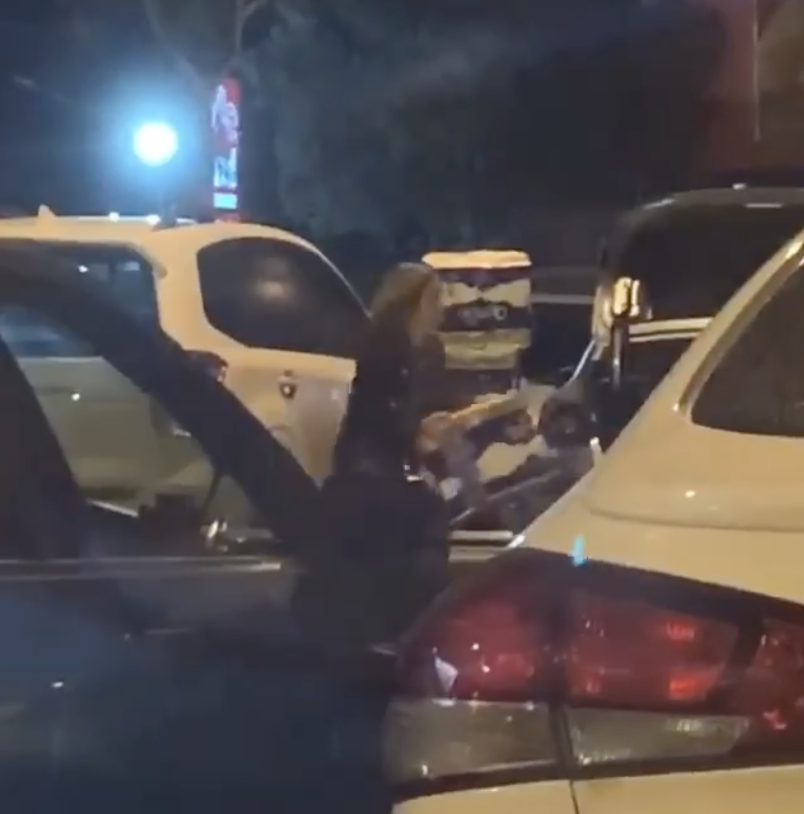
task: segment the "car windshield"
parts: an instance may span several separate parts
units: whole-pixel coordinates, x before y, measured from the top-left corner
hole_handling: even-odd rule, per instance
[[[639,278],[646,283],[655,319],[674,319],[686,317],[704,317],[714,315],[736,291],[775,251],[804,225],[804,206],[796,205],[756,207],[731,205],[684,208],[663,214],[629,236],[618,256],[609,259],[615,272]]]

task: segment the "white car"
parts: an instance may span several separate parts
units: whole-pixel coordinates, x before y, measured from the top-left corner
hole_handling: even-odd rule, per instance
[[[109,293],[139,321],[164,332],[198,357],[295,455],[310,474],[319,479],[327,475],[333,441],[343,413],[354,368],[351,357],[357,336],[367,315],[357,296],[336,268],[314,246],[286,231],[254,224],[180,222],[170,225],[151,218],[90,218],[58,217],[43,207],[37,217],[0,219],[0,247],[10,241],[29,241],[74,264],[106,286]],[[48,413],[55,416],[60,438],[85,485],[95,483],[102,492],[126,491],[160,478],[175,479],[176,488],[195,488],[201,481],[193,470],[195,458],[182,430],[164,419],[145,393],[133,389],[90,348],[19,309],[0,313],[4,336],[13,346]]]
[[[386,766],[398,792],[397,814],[501,811],[516,814],[544,811],[553,814],[762,814],[799,814],[804,794],[804,255],[804,232],[781,250],[735,295],[679,361],[597,467],[527,530],[518,547],[449,591],[424,616],[399,649],[398,693],[386,725]]]

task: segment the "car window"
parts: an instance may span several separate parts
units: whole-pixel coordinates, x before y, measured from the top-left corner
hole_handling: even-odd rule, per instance
[[[88,505],[100,503],[119,509],[118,533],[105,535],[105,555],[133,556],[172,553],[190,554],[223,553],[216,540],[207,544],[200,534],[185,533],[215,521],[242,528],[255,526],[257,516],[248,500],[232,479],[216,472],[200,444],[180,427],[164,409],[118,370],[102,354],[49,317],[25,307],[0,308],[0,336],[6,342],[35,393]],[[118,514],[95,510],[93,516],[105,523]],[[30,353],[32,342],[38,352],[47,340],[55,351]],[[62,349],[82,348],[83,354],[57,353]]]
[[[49,253],[75,265],[80,272],[103,284],[103,290],[115,300],[117,304],[137,319],[140,324],[147,327],[159,328],[158,306],[153,266],[146,258],[130,247],[113,244],[79,243],[50,241],[37,243],[38,247],[46,249]]]
[[[74,335],[67,334],[23,308],[8,307],[0,310],[0,334],[16,357],[29,359],[44,358],[77,359],[94,356],[94,349]]]
[[[367,316],[358,298],[335,268],[313,251],[286,241],[254,237],[221,241],[201,249],[197,258],[203,305],[207,318],[214,327],[244,345],[256,348],[277,349],[350,358],[355,355],[358,336]]]
[[[728,349],[704,385],[692,409],[692,420],[701,425],[741,433],[790,437],[804,437],[804,376],[802,372],[804,347],[804,270],[799,268],[762,307]]]
[[[521,370],[525,377],[536,382],[552,378],[558,371],[577,365],[589,343],[591,335],[591,307],[589,303],[578,304],[534,303],[531,307],[531,343],[521,356]]]
[[[628,348],[623,371],[623,379],[628,388],[644,401],[668,373],[675,363],[689,346],[693,340],[688,337],[656,340],[646,342],[632,342]]]
[[[718,312],[730,298],[776,250],[804,226],[804,207],[799,205],[758,207],[723,206],[679,208],[636,230],[626,241],[617,256],[609,257],[614,272],[640,278],[646,283],[654,318],[658,320],[710,316]]]

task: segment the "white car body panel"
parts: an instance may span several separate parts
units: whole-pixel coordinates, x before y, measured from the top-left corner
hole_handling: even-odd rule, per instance
[[[771,811],[781,814],[793,814],[801,810],[801,795],[804,784],[804,768],[795,766],[754,769],[591,780],[572,783],[578,814],[637,814],[649,811],[653,814],[709,814],[724,812],[731,814],[764,814]],[[510,814],[522,814],[533,809],[533,802],[539,798],[531,794],[527,807],[509,808]]]
[[[629,338],[632,343],[636,344],[664,339],[685,338],[695,338],[706,328],[711,320],[707,317],[692,317],[683,319],[659,320],[633,323],[629,327]]]
[[[549,814],[580,814],[574,805],[571,784],[565,781],[548,781],[543,783],[504,786],[448,793],[430,797],[422,797],[399,804],[394,809],[395,814],[489,814],[493,811],[509,814],[533,814],[534,810]]]
[[[687,399],[700,370],[726,334],[787,258],[800,247],[798,240],[780,250],[719,313],[681,359],[592,472],[525,531],[525,545],[608,562],[642,568],[804,603],[804,583],[791,563],[800,562],[804,530],[804,512],[797,506],[804,486],[804,448],[800,440],[739,435],[692,425],[687,409]],[[762,556],[762,568],[756,567],[761,554],[771,550],[774,556]]]
[[[712,814],[717,811],[732,814],[764,814],[771,811],[781,814],[796,814],[800,811],[804,768],[795,765],[759,769],[655,775],[576,781],[548,781],[455,792],[413,799],[395,806],[395,814],[486,814],[493,810],[514,814],[533,814],[536,810],[554,814],[640,814],[648,811],[652,814]]]
[[[182,223],[173,228],[157,229],[151,219],[61,218],[45,213],[38,217],[0,220],[0,239],[9,239],[127,246],[140,254],[154,267],[158,309],[162,328],[186,349],[210,352],[221,356],[229,365],[226,384],[257,418],[283,441],[316,480],[329,473],[333,442],[345,408],[355,363],[348,359],[246,347],[214,328],[205,317],[196,262],[197,251],[208,245],[233,238],[261,237],[296,244],[324,258],[315,247],[293,234],[268,226],[225,222],[205,224]],[[136,437],[141,459],[136,465],[143,472],[152,470],[151,451],[163,442],[146,429],[151,417],[147,410],[132,421],[139,431],[129,439],[118,438],[114,446],[102,445],[107,459],[127,460]],[[83,398],[85,411],[90,403],[93,415],[86,418],[101,425],[114,419],[98,414],[133,396],[122,380],[108,371],[96,370],[92,377],[94,393],[104,392],[103,400]],[[89,448],[74,449],[70,461],[81,470],[82,483],[104,477]],[[37,376],[61,378],[57,371],[64,360],[36,362]],[[281,396],[280,382],[289,375],[296,385],[296,394],[292,401]],[[58,420],[64,431],[63,444],[74,431],[71,417]],[[53,370],[45,374],[41,366],[53,366]],[[148,401],[141,397],[137,402],[140,408]],[[113,399],[111,394],[118,387],[120,392]],[[130,476],[119,471],[117,477]]]

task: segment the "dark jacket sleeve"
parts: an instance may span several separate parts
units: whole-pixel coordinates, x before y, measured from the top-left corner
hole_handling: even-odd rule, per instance
[[[466,394],[461,392],[451,381],[446,363],[446,354],[443,343],[437,335],[427,342],[420,352],[416,386],[421,415],[429,415],[436,412],[454,412],[470,405],[473,400]]]
[[[339,434],[335,452],[335,471],[354,471],[361,461],[400,471],[415,454],[415,442],[421,417],[414,397],[410,371],[411,356],[409,346],[400,338],[388,336],[384,337],[369,337],[359,354],[346,412]]]

